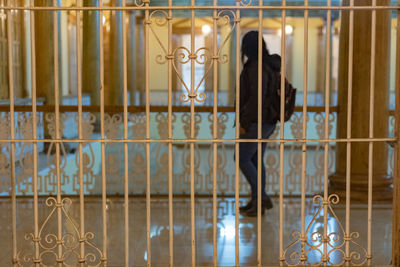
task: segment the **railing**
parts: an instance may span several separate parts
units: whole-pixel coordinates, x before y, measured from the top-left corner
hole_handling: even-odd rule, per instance
[[[60,136],[64,137],[61,144],[61,187],[64,194],[74,195],[79,193],[79,165],[78,142],[77,107],[73,105],[60,106],[61,117]],[[195,189],[197,195],[212,195],[212,146],[213,124],[212,107],[201,106],[196,108],[195,139],[199,140],[195,145]],[[167,106],[150,106],[150,138],[154,141],[150,144],[151,172],[151,194],[160,195],[168,195],[167,178],[167,161],[168,153],[166,135],[168,125]],[[107,195],[123,195],[123,144],[117,141],[123,137],[122,106],[105,107],[106,159]],[[101,195],[101,167],[99,134],[96,130],[98,106],[83,106],[83,141],[83,157],[84,167],[83,174],[85,195]],[[233,107],[218,107],[218,122],[218,160],[218,195],[223,196],[234,196],[234,191],[234,127],[235,114]],[[145,143],[134,141],[146,139],[144,130],[146,120],[143,106],[130,106],[128,123],[129,131],[129,195],[144,195],[146,189],[145,178],[146,170],[144,165],[146,161]],[[323,107],[309,107],[307,122],[308,134],[307,139],[316,140],[307,144],[307,158],[306,191],[310,196],[323,191],[323,160],[324,154],[323,145],[325,116]],[[53,110],[54,106],[42,105],[36,106],[41,118],[45,118],[45,123],[40,119],[38,123],[38,143],[42,149],[39,152],[40,165],[38,179],[38,193],[43,196],[56,193],[53,138],[55,122]],[[17,182],[17,195],[32,195],[32,145],[30,141],[32,134],[32,117],[30,105],[16,105],[15,109],[18,119],[15,137],[22,142],[17,142],[16,150]],[[180,195],[188,195],[190,191],[189,185],[188,144],[181,141],[189,137],[189,107],[181,106],[174,106],[173,129],[173,159],[173,193]],[[285,164],[284,175],[284,195],[300,195],[301,183],[301,143],[295,141],[302,138],[302,107],[296,107],[295,112],[290,121],[285,124],[285,136],[287,140],[284,157]],[[268,145],[264,160],[267,178],[266,190],[269,194],[279,195],[279,144],[274,142]],[[9,178],[10,172],[9,143],[1,143],[2,148],[0,166],[0,195],[9,196],[11,187]],[[9,125],[8,106],[0,105],[2,133],[0,139],[9,139],[7,125]],[[335,138],[337,107],[330,107],[331,114],[329,120],[330,138]],[[330,172],[334,172],[335,156],[335,143],[331,143],[328,163]],[[247,195],[250,189],[247,183],[241,175],[239,192],[243,195]],[[393,152],[390,148],[388,173],[393,173]],[[270,139],[279,139],[279,123],[277,127]],[[394,118],[391,113],[390,132],[393,132]],[[49,134],[45,139],[44,132]]]

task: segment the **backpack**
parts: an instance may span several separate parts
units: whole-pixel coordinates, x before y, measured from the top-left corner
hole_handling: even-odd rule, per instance
[[[297,89],[293,87],[291,83],[285,78],[285,104],[284,111],[285,109],[284,120],[285,122],[289,121],[291,117],[294,112],[296,99],[296,93]],[[276,87],[276,99],[279,101],[274,101],[274,104],[277,116],[277,121],[280,121],[280,116],[281,108],[280,103],[281,105],[281,74],[277,72],[276,73],[276,82],[277,80]]]

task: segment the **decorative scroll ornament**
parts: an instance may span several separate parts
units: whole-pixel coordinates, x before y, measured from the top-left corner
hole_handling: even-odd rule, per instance
[[[218,50],[217,54],[213,55],[210,49],[206,47],[201,47],[194,51],[182,46],[177,47],[173,50],[172,54],[168,54],[168,51],[159,37],[153,27],[153,21],[156,26],[161,27],[165,26],[173,18],[168,16],[167,12],[163,10],[155,10],[150,13],[149,18],[145,23],[149,28],[153,34],[163,53],[156,56],[155,61],[159,64],[165,64],[168,60],[172,60],[172,65],[175,72],[185,91],[185,93],[180,96],[180,100],[184,103],[191,101],[195,101],[202,104],[206,99],[206,95],[203,91],[199,93],[199,89],[204,82],[214,64],[220,63],[223,64],[227,63],[229,59],[227,54],[221,54],[222,49],[231,37],[238,22],[235,12],[228,10],[223,10],[217,13],[219,14],[213,19],[217,20],[219,26],[225,26],[229,25],[233,17],[233,25]],[[182,65],[190,63],[195,64],[206,65],[207,67],[203,76],[197,84],[194,84],[195,81],[191,81],[189,86],[185,81],[176,64],[180,64]]]
[[[17,178],[19,189],[21,193],[25,194],[29,192],[33,192],[33,188],[29,188],[32,186],[32,180],[30,180],[34,171],[32,144],[24,142],[22,144],[21,151],[19,155],[19,163],[21,170]],[[19,129],[21,134],[24,139],[33,139],[33,119],[31,113],[19,113],[18,121],[19,125]]]
[[[181,119],[184,125],[183,127],[184,133],[187,138],[190,138],[191,136],[191,115],[187,113],[185,113],[182,117]],[[200,127],[199,124],[200,124],[202,119],[200,115],[201,114],[196,113],[195,115],[194,113],[194,129],[193,136],[195,139],[198,135]]]
[[[82,117],[82,139],[87,140],[91,138],[93,133],[94,128],[94,124],[96,120],[96,118],[94,114],[90,113],[84,113]],[[79,122],[79,118],[77,113],[74,118],[76,123],[78,124]]]
[[[122,157],[121,146],[117,143],[106,143],[106,156],[105,160],[106,168],[106,177],[113,177],[113,179],[107,179],[107,189],[108,193],[112,193],[117,194],[123,192],[123,175],[120,170],[120,166],[122,165]],[[107,139],[117,139],[119,136],[122,123],[122,116],[119,114],[110,115],[105,113],[105,121],[104,125],[105,129],[105,135]]]
[[[52,139],[56,139],[56,117],[55,113],[47,113],[45,117],[47,122],[48,122],[48,130],[50,135]],[[64,113],[63,112],[59,118],[59,138],[62,138],[65,127],[65,122],[67,119],[67,114]]]
[[[315,173],[311,177],[311,181],[307,184],[306,191],[315,192],[323,188],[324,166],[324,144],[319,142],[314,152],[313,160],[315,169]],[[325,139],[325,116],[320,113],[316,113],[313,120],[317,123],[316,128],[319,139]],[[331,149],[329,149],[328,154],[328,170],[332,169],[334,165],[334,151]],[[334,119],[334,114],[330,114],[329,119],[329,125],[328,130],[330,136],[333,126]]]
[[[226,122],[228,122],[228,115],[224,112],[217,116],[217,138],[220,139],[224,136],[226,128]],[[212,136],[214,136],[214,116],[211,112],[208,117],[208,121],[210,122],[210,127],[209,125],[210,131]]]
[[[266,192],[278,194],[280,189],[279,188],[280,167],[279,164],[279,143],[267,143],[266,154],[265,158],[266,170]],[[277,123],[274,131],[269,138],[272,139],[278,139],[279,137],[280,125],[281,124]],[[248,187],[249,193],[250,191],[250,187]]]
[[[200,103],[206,101],[206,95],[203,91],[198,95],[197,91],[205,79],[209,71],[209,69],[202,78],[197,86],[194,84],[191,86],[187,85],[183,79],[182,75],[179,71],[176,65],[176,62],[183,65],[189,62],[192,64],[199,63],[197,64],[205,65],[210,59],[210,55],[211,53],[209,49],[204,47],[198,49],[193,53],[187,48],[182,46],[177,48],[173,51],[173,55],[174,60],[172,62],[173,67],[176,73],[178,78],[186,91],[186,94],[182,94],[179,99],[184,103],[191,101],[196,101]],[[191,83],[195,83],[192,80]]]
[[[93,169],[95,161],[95,156],[93,150],[91,142],[82,144],[82,152],[83,174],[83,184],[85,192],[92,192],[95,186],[96,176],[94,173]],[[82,117],[82,139],[86,140],[90,139],[93,133],[94,125],[96,118],[92,113],[86,113],[86,115]],[[77,169],[76,173],[73,176],[73,189],[75,192],[79,192],[80,186],[80,164],[79,155],[80,153],[78,148],[75,153],[75,162]],[[75,117],[75,122],[79,124],[78,113]]]
[[[48,173],[42,177],[43,181],[39,185],[39,190],[52,194],[55,194],[57,191],[57,160],[56,143],[51,142],[48,149],[46,162],[49,169]],[[67,162],[67,154],[63,142],[59,143],[60,151],[60,163],[59,167],[61,187],[69,183],[69,177],[65,174],[65,169]],[[49,133],[52,139],[56,139],[56,117],[54,113],[47,113],[45,116],[48,126]],[[65,126],[63,125],[67,119],[67,114],[63,113],[59,120],[59,137],[62,138]],[[60,193],[65,193],[62,189]],[[41,185],[44,188],[40,188]]]
[[[190,191],[190,181],[191,177],[190,173],[191,167],[190,155],[191,157],[190,144],[186,141],[182,150],[181,161],[183,172],[180,174],[176,174],[174,179],[175,183],[174,187],[179,189],[182,193],[186,193]],[[194,172],[195,190],[198,191],[204,191],[204,181],[203,176],[200,172],[199,169],[201,161],[200,150],[197,142],[193,144],[194,148],[194,166],[193,164]],[[190,124],[191,118],[190,114],[186,113],[182,117],[183,127],[186,138],[191,138],[190,129]],[[200,114],[194,114],[194,130],[193,137],[197,139],[199,128],[199,124],[202,119]]]
[[[150,0],[135,0],[133,1],[135,6],[140,7],[142,7],[146,4],[150,4]]]
[[[239,0],[240,4],[240,5],[244,6],[248,6],[251,5],[252,1],[253,0]]]
[[[290,144],[289,153],[289,159],[288,161],[290,169],[288,174],[286,176],[285,191],[291,194],[296,192],[300,192],[301,188],[302,166],[302,155],[301,148],[302,144],[294,142]],[[290,123],[291,121],[290,129],[292,134],[295,139],[301,139],[303,134],[303,113],[294,113],[291,118]],[[307,173],[306,177],[306,181],[309,181],[309,176]],[[309,117],[306,117],[307,122]]]
[[[303,113],[298,112],[294,112],[290,120],[291,124],[290,126],[291,132],[294,138],[297,139],[301,139],[303,134]],[[309,120],[308,115],[306,115],[306,124]]]
[[[115,114],[111,116],[109,114],[105,114],[104,125],[105,137],[106,135],[107,139],[117,139],[120,133],[121,124],[122,122],[122,118],[120,114]]]
[[[131,166],[129,170],[130,176],[133,180],[130,184],[131,189],[138,193],[146,193],[146,143],[132,143],[132,146],[130,154],[130,166]],[[133,139],[142,139],[142,140],[146,138],[146,117],[144,113],[140,114],[130,114],[129,120],[132,124],[131,128]]]
[[[216,176],[218,186],[217,186],[219,193],[225,194],[229,189],[229,185],[230,181],[229,176],[226,172],[227,156],[226,147],[224,143],[218,143],[217,146],[217,178]],[[208,160],[209,172],[205,175],[206,183],[206,188],[209,193],[211,193],[213,188],[213,178],[214,180],[213,171],[214,168],[213,163],[213,146],[211,143],[208,155]],[[228,120],[228,115],[225,113],[221,113],[217,118],[217,138],[219,139],[223,138],[226,129],[226,125],[225,125]],[[208,115],[208,120],[210,123],[210,130],[212,135],[214,135],[214,117],[212,113]]]
[[[8,113],[4,113],[6,112],[2,113],[1,112],[0,121],[0,139],[1,139],[5,140],[9,138],[10,132],[10,119]],[[4,146],[4,143],[0,143],[1,146]]]
[[[341,266],[347,263],[353,266],[357,266],[364,265],[369,258],[366,249],[356,241],[359,237],[359,232],[346,233],[342,225],[332,207],[339,203],[339,198],[336,194],[332,194],[326,200],[320,195],[314,196],[313,203],[317,206],[317,210],[312,218],[303,236],[298,230],[292,232],[292,238],[295,240],[287,246],[283,253],[281,260],[290,266],[305,265],[319,265],[326,264],[330,265]],[[328,216],[327,221],[331,220],[335,220],[338,227],[337,229],[331,229],[327,224],[327,235],[323,234],[324,225],[321,223],[324,212]],[[349,248],[349,253],[346,255],[345,249],[347,245]]]
[[[288,161],[290,169],[289,173],[286,176],[285,191],[290,194],[292,194],[300,191],[296,191],[301,189],[302,165],[302,156],[301,149],[299,152],[298,148],[302,146],[300,145],[292,144],[289,150],[289,161]],[[306,173],[306,181],[309,181],[308,176]]]
[[[320,113],[316,113],[314,117],[314,120],[317,124],[316,128],[318,136],[318,138],[323,139],[325,138],[325,121],[326,117]],[[333,123],[335,119],[334,114],[330,112],[329,117],[328,136],[330,136],[333,128]]]
[[[33,139],[33,120],[32,113],[23,112],[25,113],[20,112],[18,118],[19,128],[20,132],[24,139]]]
[[[11,183],[10,179],[11,169],[10,161],[9,160],[10,156],[9,143],[0,143],[0,192],[4,192],[11,193]],[[8,113],[0,113],[0,139],[5,140],[9,139],[10,131],[10,121]]]
[[[228,54],[222,54],[222,51],[226,44],[232,36],[235,30],[236,26],[239,22],[237,19],[236,14],[234,11],[230,10],[223,10],[219,11],[216,18],[213,18],[217,20],[217,25],[221,27],[227,26],[231,27],[228,33],[224,39],[222,41],[221,45],[218,50],[217,58],[213,58],[216,59],[220,64],[225,64],[229,62],[229,58]],[[231,24],[232,22],[232,26],[230,26]]]
[[[40,228],[37,236],[31,233],[25,235],[25,240],[30,242],[30,248],[28,253],[22,250],[17,253],[16,263],[18,267],[33,266],[37,263],[45,267],[62,265],[68,267],[77,266],[83,263],[85,266],[94,267],[102,266],[106,260],[103,256],[103,252],[91,242],[95,235],[91,232],[87,232],[82,236],[78,227],[68,212],[72,204],[71,198],[63,198],[60,203],[53,197],[46,198],[46,206],[52,209],[44,221]],[[54,224],[58,222],[58,214],[61,214],[62,225],[64,226],[62,234],[58,235]],[[35,247],[40,251],[37,259],[35,255]],[[81,248],[82,244],[84,247],[85,255],[81,255]]]
[[[168,148],[168,143],[157,143],[155,155],[155,160],[157,171],[152,177],[153,177],[152,189],[157,193],[161,192],[167,188],[168,176],[168,157],[169,153]],[[156,116],[156,121],[158,124],[157,128],[161,139],[168,139],[168,114],[158,113]],[[173,123],[177,120],[175,114],[172,114],[171,123]],[[172,161],[174,158],[174,152],[172,149]],[[173,124],[172,129],[173,131]]]

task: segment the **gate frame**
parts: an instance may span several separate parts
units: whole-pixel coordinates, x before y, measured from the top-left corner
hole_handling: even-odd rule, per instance
[[[394,146],[394,156],[395,168],[393,184],[394,185],[393,196],[393,205],[392,240],[392,266],[400,267],[400,137],[399,139],[400,133],[400,24],[398,20],[400,16],[400,0],[398,2],[399,8],[397,12],[397,20],[396,43],[396,78],[395,89],[396,93],[395,100],[395,137],[397,137],[397,141]]]

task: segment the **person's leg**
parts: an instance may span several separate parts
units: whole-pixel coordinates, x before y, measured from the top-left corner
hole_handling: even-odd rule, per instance
[[[251,189],[251,195],[252,199],[257,197],[257,192],[257,165],[254,165],[252,161],[254,154],[257,154],[257,143],[239,143],[239,166],[243,174],[250,185]],[[256,132],[255,132],[257,125],[255,124],[248,128],[246,133],[240,136],[241,139],[254,139],[256,136]]]
[[[252,160],[253,156],[257,151],[257,144],[255,143],[241,143],[239,146],[239,154],[240,152],[239,163],[240,169],[248,182],[250,184],[251,190],[251,195],[252,199],[257,197],[257,170],[256,165],[253,164]]]
[[[265,208],[270,209],[268,208],[272,208],[272,203],[269,197],[266,193],[265,188],[266,190],[266,176],[265,165],[264,160],[262,162],[262,191],[263,207],[265,204]],[[264,124],[262,129],[263,139],[268,139],[274,131],[275,129],[275,124]],[[263,143],[262,146],[262,158],[263,160],[264,158],[265,152],[267,145],[267,143]]]
[[[261,148],[262,148],[261,157],[261,182],[262,186],[261,190],[262,196],[262,215],[266,209],[271,209],[273,206],[272,202],[269,197],[265,192],[266,180],[266,174],[264,160],[263,161],[267,143],[262,143]],[[257,179],[257,174],[254,188],[255,194],[255,198],[253,198],[253,205],[246,212],[246,216],[257,216],[257,204],[256,200],[258,192]],[[262,135],[263,139],[267,139],[273,132],[275,128],[275,125],[263,124]],[[257,151],[258,147],[258,144],[254,144],[257,146],[256,151],[253,156],[251,160],[255,168],[257,173],[258,159],[258,155]]]
[[[261,146],[262,146],[261,159],[261,168],[262,166],[261,175],[261,179],[262,187],[261,191],[262,195],[262,198],[268,198],[265,191],[266,181],[266,173],[264,160],[264,156],[267,144],[263,142]],[[264,124],[262,130],[262,135],[263,139],[268,139],[269,137],[273,132],[275,128],[275,125],[268,124]],[[257,172],[258,166],[258,152],[257,154],[258,149],[258,145],[256,143],[256,150],[251,159],[252,162]],[[255,183],[255,187],[256,191],[255,196],[257,196],[258,192],[257,190],[258,172],[257,174]]]
[[[261,181],[262,185],[261,189],[262,197],[263,199],[266,195],[265,190],[265,184],[266,177],[265,170],[265,166],[263,158],[264,153],[265,149],[265,143],[262,143],[261,165]],[[251,160],[257,172],[258,168],[258,144],[256,150]],[[256,184],[255,189],[256,187],[256,192],[255,196],[257,197],[258,193],[258,189],[257,191],[258,185],[258,171],[257,173]]]

